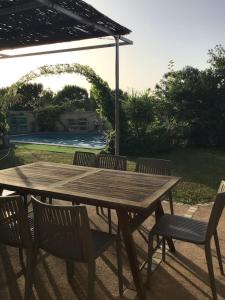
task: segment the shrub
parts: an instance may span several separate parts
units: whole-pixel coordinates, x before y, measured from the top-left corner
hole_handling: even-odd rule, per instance
[[[55,131],[56,129],[56,124],[59,119],[59,117],[63,110],[60,106],[54,106],[50,105],[41,109],[37,112],[37,120],[39,128],[39,130],[44,132],[49,131]]]
[[[8,126],[6,116],[3,112],[0,112],[0,136],[2,136],[6,134],[8,130]]]
[[[171,150],[173,146],[171,136],[170,138],[170,133],[167,131],[165,127],[160,127],[162,128],[156,128],[147,134],[141,137],[131,136],[129,136],[126,138],[121,139],[120,150],[121,154],[128,155],[143,156],[161,152],[165,152]]]

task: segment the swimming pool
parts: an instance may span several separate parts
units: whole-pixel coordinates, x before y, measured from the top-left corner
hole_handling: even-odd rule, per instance
[[[10,142],[15,143],[22,143],[39,144],[43,144],[61,146],[79,147],[86,148],[102,149],[106,146],[107,142],[106,138],[102,135],[98,134],[93,134],[87,133],[89,134],[69,133],[62,133],[56,132],[58,133],[45,133],[31,134],[11,135],[10,138]]]

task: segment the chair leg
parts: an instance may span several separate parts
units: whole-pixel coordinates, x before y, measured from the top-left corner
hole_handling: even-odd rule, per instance
[[[23,253],[23,248],[19,248],[18,251],[19,249],[19,257],[21,266],[24,271],[25,269],[25,267]]]
[[[99,215],[100,214],[99,207],[100,206],[96,206],[96,214]]]
[[[142,229],[138,228],[137,231],[146,243],[148,243],[148,239],[145,235],[141,230]]]
[[[25,279],[25,300],[29,300],[31,299],[32,291],[32,287],[34,279],[34,274],[35,270],[36,260],[37,251],[36,251],[33,249],[27,249],[27,261]]]
[[[214,239],[216,248],[218,261],[220,269],[221,275],[225,275],[224,272],[223,266],[222,259],[221,255],[219,242],[218,235],[217,231],[215,231],[214,235]]]
[[[108,219],[109,233],[112,234],[112,224],[111,213],[111,209],[108,208],[107,210],[108,212]]]
[[[174,213],[173,201],[172,196],[172,192],[170,191],[168,195],[169,202],[171,214],[173,215]]]
[[[166,241],[164,237],[163,236],[162,243],[162,259],[164,263],[166,259]]]
[[[118,276],[119,295],[122,296],[123,294],[123,274],[122,257],[122,248],[120,235],[118,235],[116,240],[116,244],[117,260]]]
[[[24,195],[23,196],[24,206],[27,211],[28,211],[28,199],[26,194]]]
[[[208,245],[205,245],[205,253],[208,269],[210,284],[212,292],[213,300],[217,300],[217,294],[216,290],[214,274],[213,267],[211,251],[210,244],[206,244]]]
[[[150,282],[152,270],[152,266],[153,250],[153,241],[154,237],[153,235],[149,235],[148,250],[148,261],[147,278],[146,286],[149,290],[150,286]]]
[[[87,300],[94,300],[95,298],[95,261],[93,260],[88,263],[88,291]]]
[[[73,278],[74,274],[74,265],[73,261],[71,261],[67,260],[66,263],[67,276],[69,283],[72,278]]]

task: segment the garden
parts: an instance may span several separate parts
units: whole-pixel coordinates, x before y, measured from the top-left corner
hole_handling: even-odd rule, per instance
[[[179,70],[174,70],[174,61],[170,62],[168,71],[154,89],[141,92],[134,91],[130,92],[120,91],[120,153],[129,157],[128,169],[133,170],[135,159],[139,156],[153,157],[171,159],[174,167],[173,173],[182,177],[183,181],[174,193],[175,201],[187,203],[202,203],[210,201],[215,194],[220,180],[224,178],[225,158],[225,49],[219,45],[208,52],[209,68],[202,70],[189,66]],[[109,140],[109,146],[103,151],[114,153],[114,99],[115,93],[104,80],[97,75],[90,67],[76,64],[66,65],[44,66],[26,75],[10,87],[0,89],[1,110],[0,119],[0,130],[2,138],[8,133],[7,114],[8,110],[27,110],[35,112],[36,117],[41,126],[41,131],[54,131],[58,113],[69,110],[82,110],[96,109],[97,113],[109,124],[110,131],[106,132]],[[2,149],[0,153],[0,167],[4,168],[16,165],[42,160],[71,163],[75,148],[34,145],[21,145],[12,148],[7,157],[8,149]],[[55,94],[49,90],[45,90],[42,84],[32,83],[33,80],[41,75],[61,74],[64,73],[77,73],[85,77],[92,86],[89,95],[86,90],[77,86],[65,86],[64,89]]]

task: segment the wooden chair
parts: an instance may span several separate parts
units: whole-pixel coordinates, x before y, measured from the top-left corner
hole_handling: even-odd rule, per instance
[[[24,269],[23,258],[23,249],[25,249],[27,254],[27,260],[25,278],[25,299],[30,300],[30,293],[29,289],[30,283],[32,279],[32,274],[31,272],[32,266],[35,262],[34,257],[32,237],[32,220],[28,218],[27,212],[22,199],[20,196],[10,196],[6,197],[0,197],[0,243],[8,246],[15,247],[19,249],[19,255],[21,264]]]
[[[210,282],[213,298],[215,300],[217,299],[216,289],[214,275],[212,260],[211,247],[210,245],[213,235],[215,243],[220,270],[222,275],[224,274],[218,236],[217,231],[217,226],[219,222],[221,215],[225,205],[225,181],[222,181],[219,188],[218,193],[215,200],[208,223],[183,217],[174,215],[167,214],[160,218],[158,222],[154,226],[150,232],[149,237],[149,248],[148,255],[149,259],[148,268],[148,274],[147,285],[149,286],[151,274],[152,259],[153,251],[153,239],[156,234],[163,238],[162,257],[165,262],[165,242],[167,238],[170,238],[178,240],[195,244],[204,245],[205,249],[205,253],[208,269]]]
[[[0,196],[6,197],[15,195],[19,195],[24,198],[23,199],[26,209],[30,203],[28,200],[28,195],[24,193],[24,194],[16,192],[17,191],[12,191],[4,189],[0,189]]]
[[[96,166],[99,168],[109,169],[120,170],[126,171],[127,169],[127,158],[124,156],[115,155],[105,154],[99,154],[98,156],[97,154]]]
[[[137,172],[154,174],[159,175],[171,176],[172,164],[173,163],[169,160],[165,160],[152,158],[138,158],[136,163],[136,167],[135,171]],[[172,192],[170,191],[167,196],[169,201],[171,214],[174,214],[173,202],[172,197]]]
[[[34,217],[35,241],[35,247],[46,251],[57,257],[64,259],[66,263],[68,279],[71,280],[74,272],[73,263],[74,261],[86,263],[88,267],[88,291],[87,300],[94,300],[95,268],[95,259],[99,257],[112,243],[116,242],[117,246],[118,277],[119,281],[119,291],[121,295],[123,290],[121,256],[121,247],[120,240],[114,235],[99,231],[90,229],[87,211],[85,206],[80,205],[76,206],[57,206],[44,203],[32,198]]]
[[[125,171],[127,170],[127,158],[124,156],[115,155],[105,154],[100,154],[97,156],[96,165],[99,168],[107,169],[111,169]],[[108,209],[108,217],[109,233],[112,233],[112,228],[111,211],[112,210]],[[97,206],[96,209],[97,214],[100,214],[99,210],[99,206]],[[102,207],[101,206],[101,211],[103,215],[104,213],[104,211]]]
[[[73,162],[74,165],[84,166],[91,167],[95,167],[96,165],[96,155],[94,153],[88,152],[82,152],[76,151],[74,155]]]

